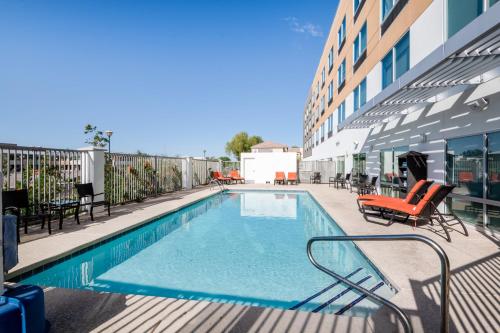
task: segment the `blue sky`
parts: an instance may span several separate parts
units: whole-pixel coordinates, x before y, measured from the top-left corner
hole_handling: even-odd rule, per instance
[[[236,132],[243,131],[261,136],[265,139],[293,145],[301,145],[301,121],[303,104],[337,5],[336,0],[212,1],[203,0],[121,1],[8,1],[0,0],[0,107],[1,113],[0,142],[76,149],[84,145],[83,127],[87,122],[114,131],[112,148],[117,151],[128,152],[142,151],[159,154],[200,156],[205,148],[209,156],[224,155],[224,145]]]

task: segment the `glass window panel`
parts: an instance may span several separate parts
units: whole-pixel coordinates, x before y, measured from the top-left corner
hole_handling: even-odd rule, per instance
[[[460,30],[483,12],[483,0],[448,0],[448,37],[450,37]]]
[[[395,67],[395,75],[396,79],[398,78],[408,70],[410,65],[410,54],[409,33],[405,33],[407,34],[396,44],[395,49],[396,66]]]
[[[356,12],[359,6],[361,0],[354,0],[354,12]]]
[[[365,152],[360,154],[354,154],[353,157],[353,168],[352,173],[353,171],[353,177],[357,177],[361,174],[365,174],[366,170],[366,156]]]
[[[381,181],[386,182],[392,182],[393,176],[394,178],[393,169],[393,153],[392,149],[385,149],[380,151],[380,177]]]
[[[359,108],[359,86],[354,89],[354,111],[357,111]]]
[[[489,4],[490,2],[490,6],[492,6],[499,1],[500,1],[500,0],[490,0]]]
[[[341,156],[337,157],[337,173],[340,173],[345,174],[345,156]]]
[[[365,50],[367,42],[366,40],[367,36],[367,28],[366,21],[361,29],[360,34],[360,47],[361,53]]]
[[[489,199],[500,201],[500,132],[496,132],[488,135],[488,158],[487,162],[488,178],[488,191],[487,195]]]
[[[358,60],[359,56],[359,34],[354,41],[353,52],[354,63]]]
[[[393,79],[393,67],[392,50],[383,58],[382,63],[382,88],[385,88],[392,83]]]
[[[390,11],[392,9],[394,0],[382,0],[382,16],[384,20],[385,18]]]
[[[446,200],[446,205],[448,210],[450,210],[465,222],[476,224],[483,224],[483,204],[459,199],[455,198],[448,197]]]
[[[446,180],[448,184],[454,184],[457,186],[453,193],[482,198],[483,196],[483,146],[483,136],[480,135],[466,137],[448,140],[446,160]]]
[[[488,205],[487,208],[487,214],[488,226],[496,229],[500,229],[500,207],[496,206]]]
[[[360,94],[359,92],[360,97],[360,101],[359,103],[360,107],[366,104],[366,88],[367,90],[366,82],[366,78],[361,82],[360,87]]]

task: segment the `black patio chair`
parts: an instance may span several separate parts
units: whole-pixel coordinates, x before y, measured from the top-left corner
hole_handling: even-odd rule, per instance
[[[319,172],[314,172],[312,176],[311,174],[310,181],[311,183],[320,184],[321,182],[321,173]]]
[[[78,193],[79,199],[77,210],[78,215],[81,206],[90,206],[90,213],[91,221],[94,221],[93,211],[94,207],[107,206],[108,217],[110,214],[110,202],[105,200],[97,201],[95,199],[96,196],[103,195],[104,197],[104,193],[94,193],[93,187],[92,183],[87,183],[83,184],[75,184]],[[89,198],[91,202],[84,202],[84,199],[86,199]]]
[[[363,189],[366,187],[368,179],[368,175],[362,174],[361,174],[358,179],[355,185],[357,189],[357,193],[360,194],[364,193],[363,192]],[[352,185],[351,187],[351,193],[352,191]]]
[[[347,173],[349,174],[346,174],[345,179],[345,185],[346,189],[352,188],[351,173]]]
[[[22,223],[24,223],[24,233],[28,234],[28,222],[31,221],[41,220],[41,228],[43,229],[45,225],[45,219],[48,218],[48,228],[50,234],[50,225],[51,215],[42,211],[38,205],[30,205],[28,191],[27,189],[22,189],[18,190],[10,190],[2,192],[2,214],[9,212],[13,214],[17,217],[17,241],[20,242],[20,234],[19,229]],[[24,210],[24,213],[21,211]]]
[[[376,185],[378,178],[378,176],[373,176],[375,177],[372,177],[370,182],[369,183],[365,183],[363,187],[361,188],[360,189],[361,193],[359,194],[378,194],[377,188]]]

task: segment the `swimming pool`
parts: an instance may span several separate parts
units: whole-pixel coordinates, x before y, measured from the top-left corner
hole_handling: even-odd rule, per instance
[[[84,252],[57,263],[40,272],[22,279],[19,283],[65,288],[71,288],[120,293],[148,295],[300,310],[365,316],[378,306],[366,299],[360,300],[358,294],[312,266],[307,257],[305,244],[313,236],[342,235],[344,233],[307,192],[277,191],[228,191],[223,194],[215,195],[170,214]],[[314,247],[314,253],[319,262],[366,288],[378,287],[375,292],[385,297],[390,297],[395,293],[375,268],[353,243],[320,243]]]

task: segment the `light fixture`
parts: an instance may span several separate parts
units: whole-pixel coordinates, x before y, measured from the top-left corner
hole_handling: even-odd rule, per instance
[[[470,109],[473,111],[483,111],[487,109],[489,104],[489,100],[485,98],[480,98],[478,99],[466,104],[470,107]]]
[[[113,131],[111,130],[106,130],[105,133],[107,135],[108,139],[108,152],[110,155],[111,151],[111,136],[113,135]]]

